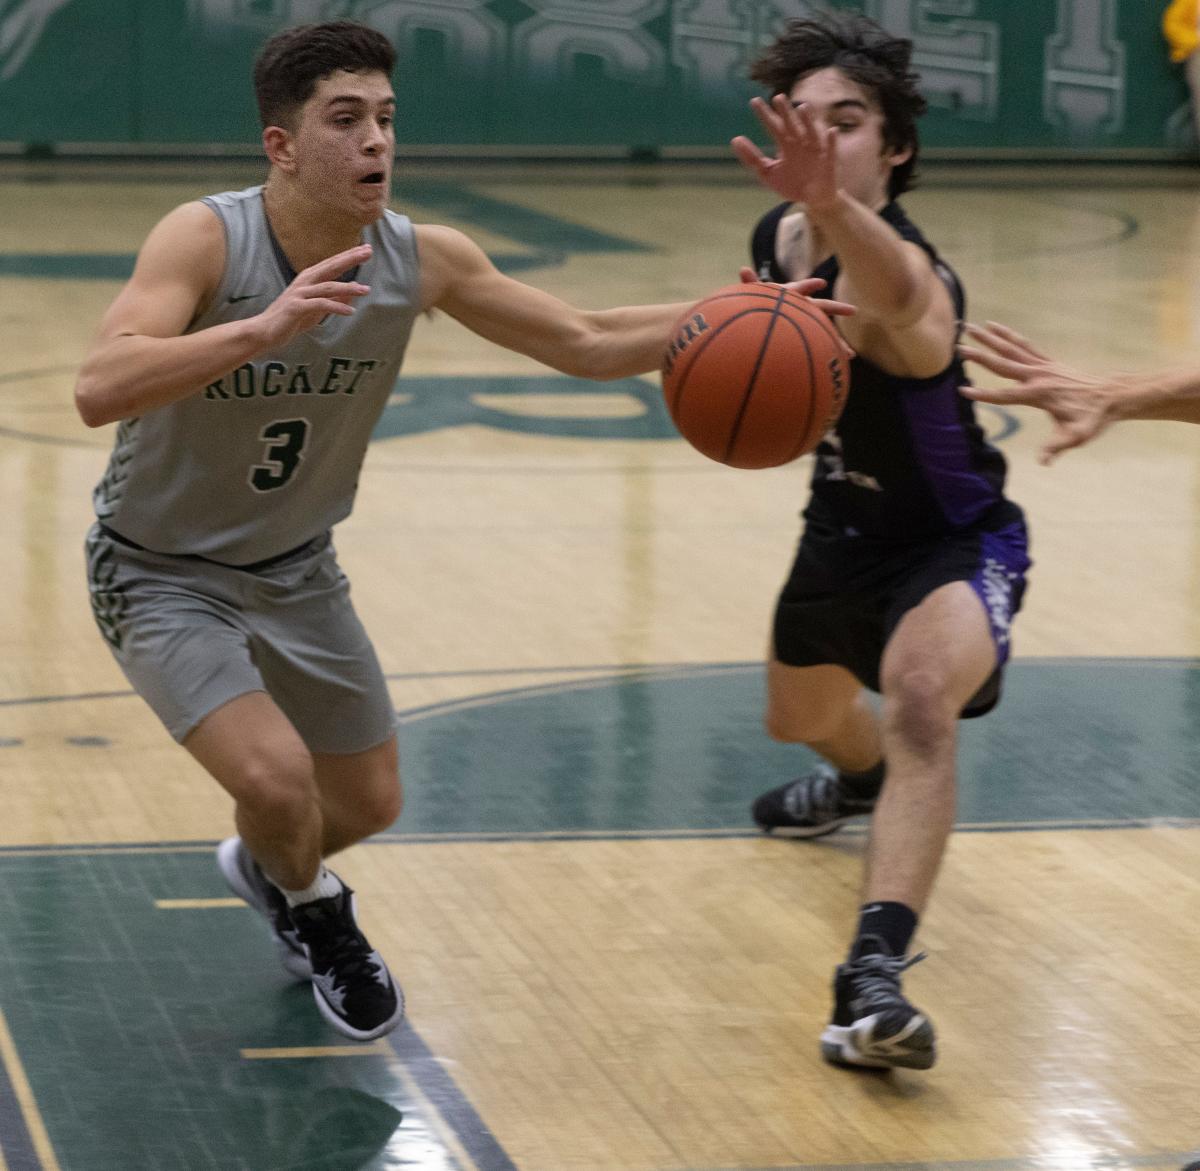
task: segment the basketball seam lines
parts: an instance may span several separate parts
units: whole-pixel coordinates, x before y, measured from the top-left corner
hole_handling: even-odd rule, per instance
[[[836,326],[828,316],[818,310],[813,310],[802,299],[790,301],[788,303],[802,312],[811,320],[815,320],[835,346],[835,360],[843,362],[846,368],[847,382],[849,379],[849,362],[842,357],[842,347],[844,343],[841,335]],[[811,349],[810,351],[810,373],[814,378],[816,373],[812,369]],[[844,401],[849,390],[844,390],[842,407],[844,408]],[[810,399],[810,425],[811,421],[812,404]],[[833,413],[840,415],[840,409]],[[794,454],[792,458],[797,458]],[[807,339],[805,339],[807,348]]]
[[[801,311],[810,319],[816,321],[827,335],[838,345],[839,353],[842,342],[841,335],[831,321],[827,314],[811,308],[803,298],[786,301],[790,306]],[[791,290],[784,290],[785,294]]]
[[[807,397],[808,412],[805,424],[800,433],[800,437],[785,463],[797,459],[806,446],[813,421],[816,404],[816,394],[810,393]],[[808,369],[808,386],[815,388],[816,382],[815,363],[811,348],[802,328],[795,322],[786,317],[784,319],[796,332],[804,346]]]
[[[773,311],[753,369],[743,394],[742,401],[732,426],[722,462],[728,462],[736,445],[748,406],[776,324],[780,316],[780,312],[787,290],[781,289],[779,294],[775,299]]]
[[[718,335],[746,314],[764,311],[756,308],[744,310],[711,329],[708,335],[700,340],[698,346],[678,362],[680,370],[675,394],[668,405],[673,413],[677,410],[682,397],[689,372],[709,343]],[[704,303],[732,298],[745,299],[749,298],[764,300],[777,306],[779,299],[777,295],[758,291],[748,286],[717,294],[705,299]],[[794,307],[800,307],[798,302],[793,300],[787,302]],[[698,307],[694,306],[688,311],[688,317]]]
[[[670,407],[672,412],[677,411],[682,400],[688,376],[702,354],[714,340],[744,316],[764,312],[764,309],[755,308],[743,310],[716,326],[710,327],[709,331],[699,342],[696,347],[687,357],[686,367],[681,363],[677,389]]]
[[[711,455],[714,459],[727,463],[734,452],[773,331],[775,320],[781,316],[795,329],[799,339],[804,343],[810,386],[815,385],[817,361],[801,323],[782,311],[785,305],[809,322],[815,322],[824,337],[835,346],[834,360],[842,364],[840,335],[826,314],[811,308],[806,299],[785,288],[780,288],[776,295],[756,290],[734,290],[711,297],[711,301],[736,298],[760,300],[771,304],[771,320],[739,409],[731,425],[730,434],[721,456]],[[676,383],[667,404],[676,425],[682,430],[682,405],[691,372],[710,344],[743,317],[768,312],[765,304],[760,307],[743,309],[711,329],[706,335],[698,339],[698,344],[678,362]],[[792,461],[804,452],[809,431],[816,416],[816,404],[810,397],[805,428],[784,463]]]

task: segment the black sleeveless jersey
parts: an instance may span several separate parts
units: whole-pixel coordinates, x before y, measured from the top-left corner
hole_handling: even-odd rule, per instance
[[[904,541],[925,539],[973,526],[995,530],[1022,518],[1021,510],[1002,495],[1007,465],[1001,453],[987,441],[975,418],[974,403],[957,392],[969,380],[957,355],[946,370],[930,378],[912,379],[889,374],[861,357],[852,359],[849,395],[841,418],[816,449],[811,498],[804,515],[807,521],[833,533]],[[879,212],[901,237],[921,247],[950,291],[959,320],[965,316],[965,299],[958,279],[895,201]],[[778,223],[793,205],[784,204],[767,213],[755,228],[752,239],[752,259],[760,278],[780,282],[790,279],[779,267],[775,246]],[[828,282],[818,297],[831,297],[839,271],[837,257],[831,257],[810,274]]]

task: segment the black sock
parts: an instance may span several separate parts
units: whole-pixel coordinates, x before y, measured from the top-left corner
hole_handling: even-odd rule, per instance
[[[917,927],[918,915],[906,905],[898,902],[871,902],[861,908],[856,936],[850,950],[850,958],[855,959],[867,954],[882,953],[897,957],[905,954]]]
[[[851,772],[844,770],[838,771],[838,790],[841,795],[852,800],[865,801],[875,800],[879,796],[884,782],[886,767],[885,762],[882,758],[876,765],[862,772]]]

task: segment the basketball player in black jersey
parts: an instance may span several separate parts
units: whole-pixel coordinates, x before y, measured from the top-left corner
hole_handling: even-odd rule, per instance
[[[994,707],[1029,564],[1023,513],[1004,496],[1005,460],[985,439],[959,386],[966,380],[955,347],[965,299],[957,278],[895,200],[911,183],[918,146],[916,120],[926,107],[909,67],[912,46],[861,16],[832,15],[792,22],[756,63],[752,74],[773,96],[753,106],[776,147],[770,158],[744,137],[732,143],[742,163],[786,202],[765,216],[752,234],[753,261],[762,279],[825,278],[830,294],[858,305],[858,314],[837,324],[856,353],[845,412],[817,450],[802,540],[775,611],[766,721],[771,736],[815,749],[829,764],[760,796],[752,815],[765,832],[798,837],[821,837],[855,816],[872,815],[863,904],[848,958],[836,971],[834,1013],[821,1039],[825,1059],[846,1066],[929,1068],[937,1055],[932,1023],[901,993],[900,974],[921,957],[906,955],[954,825],[956,722]],[[866,691],[882,693],[881,714],[867,700]]]

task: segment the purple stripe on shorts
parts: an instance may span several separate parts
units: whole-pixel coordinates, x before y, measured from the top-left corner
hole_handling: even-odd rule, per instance
[[[1027,549],[1027,537],[1024,525],[1014,524],[996,532],[981,534],[980,565],[969,583],[983,604],[997,651],[997,665],[1003,664],[1009,656],[1012,621],[1020,604],[1025,582],[1025,574],[1030,565]]]

